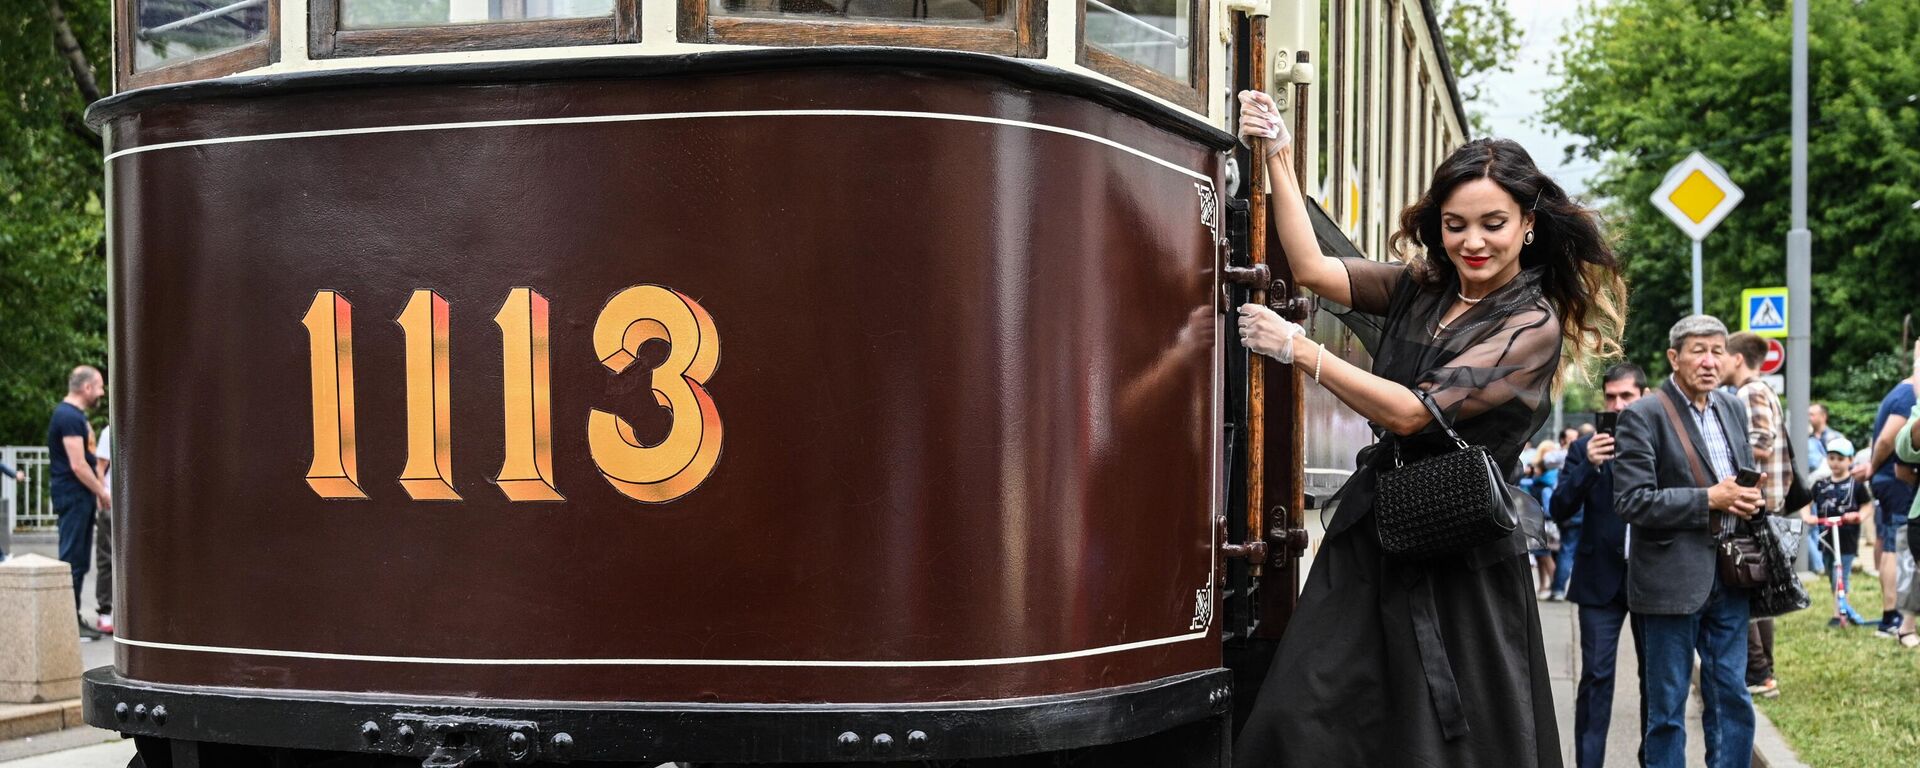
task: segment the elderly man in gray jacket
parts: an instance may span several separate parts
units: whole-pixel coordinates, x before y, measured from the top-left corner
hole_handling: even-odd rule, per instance
[[[1676,768],[1684,764],[1685,740],[1684,718],[1693,656],[1699,654],[1707,766],[1711,768],[1750,766],[1755,719],[1745,681],[1750,594],[1718,579],[1715,532],[1759,512],[1763,500],[1758,489],[1736,483],[1738,472],[1753,469],[1754,459],[1747,435],[1748,415],[1739,399],[1718,390],[1726,357],[1727,328],[1716,318],[1696,314],[1672,326],[1667,356],[1674,374],[1651,396],[1641,398],[1620,414],[1617,430],[1618,456],[1614,461],[1615,507],[1629,525],[1627,592],[1628,606],[1643,627],[1645,719],[1643,749],[1647,767]]]

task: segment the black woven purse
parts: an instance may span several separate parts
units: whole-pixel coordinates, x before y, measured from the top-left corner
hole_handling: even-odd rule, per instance
[[[1409,464],[1402,463],[1399,440],[1394,443],[1394,469],[1378,476],[1375,506],[1376,528],[1381,546],[1388,555],[1400,560],[1419,561],[1458,555],[1511,534],[1517,523],[1510,512],[1507,485],[1486,447],[1469,445],[1458,435],[1426,391],[1415,389],[1415,393],[1458,449]]]

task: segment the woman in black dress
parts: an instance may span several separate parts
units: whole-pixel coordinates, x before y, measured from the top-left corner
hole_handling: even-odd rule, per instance
[[[1294,174],[1289,137],[1265,93],[1241,93],[1241,134],[1266,139],[1274,227],[1297,284],[1371,319],[1378,330],[1371,373],[1326,353],[1296,326],[1258,304],[1241,307],[1240,329],[1247,347],[1292,364],[1372,423],[1382,438],[1357,457],[1357,470],[1333,501],[1325,539],[1235,753],[1236,766],[1422,766],[1515,768],[1562,765],[1547,670],[1523,531],[1447,561],[1413,565],[1388,558],[1379,546],[1372,511],[1378,472],[1390,467],[1396,441],[1409,461],[1453,449],[1412,389],[1425,389],[1467,442],[1484,446],[1511,472],[1526,441],[1547,418],[1559,374],[1586,360],[1615,354],[1625,295],[1616,260],[1593,212],[1578,206],[1512,141],[1481,139],[1457,149],[1436,171],[1423,198],[1403,213],[1392,243],[1406,263],[1329,258],[1319,251]]]

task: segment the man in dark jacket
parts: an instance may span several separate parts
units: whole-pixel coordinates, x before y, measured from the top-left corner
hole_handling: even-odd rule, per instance
[[[1657,390],[1620,413],[1614,461],[1615,509],[1631,527],[1628,537],[1627,601],[1641,629],[1645,728],[1642,748],[1648,768],[1679,768],[1685,763],[1685,715],[1694,657],[1698,654],[1707,764],[1711,768],[1746,768],[1751,764],[1755,717],[1745,681],[1750,594],[1718,577],[1715,533],[1733,522],[1763,514],[1760,490],[1737,481],[1740,471],[1755,471],[1745,405],[1720,390],[1728,333],[1716,318],[1696,314],[1680,321],[1671,329],[1668,356],[1674,375]]]
[[[1583,517],[1583,534],[1575,550],[1567,598],[1578,605],[1579,631],[1582,670],[1577,689],[1575,718],[1576,764],[1579,768],[1597,768],[1603,764],[1612,707],[1619,634],[1629,615],[1624,585],[1626,576],[1626,525],[1615,511],[1612,461],[1617,446],[1611,428],[1577,440],[1570,448],[1550,505],[1552,517],[1563,526],[1577,516]],[[1637,365],[1622,362],[1606,370],[1602,384],[1606,412],[1618,413],[1647,392],[1646,373]],[[1633,629],[1639,647],[1638,623]]]

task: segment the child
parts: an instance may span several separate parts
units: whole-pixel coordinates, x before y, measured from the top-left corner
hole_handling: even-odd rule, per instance
[[[1859,520],[1873,515],[1873,500],[1866,483],[1854,477],[1850,471],[1853,446],[1844,437],[1828,441],[1827,463],[1830,472],[1828,477],[1815,481],[1812,490],[1814,503],[1801,512],[1804,521],[1813,526],[1818,519],[1840,519],[1845,521],[1838,529],[1839,553],[1833,551],[1834,532],[1827,528],[1817,528],[1821,548],[1829,564],[1837,563],[1841,575],[1839,583],[1834,583],[1831,565],[1828,577],[1836,596],[1836,615],[1828,622],[1831,627],[1842,626],[1842,616],[1850,623],[1858,625],[1865,622],[1845,598],[1850,584],[1851,570],[1859,548],[1860,530]]]

